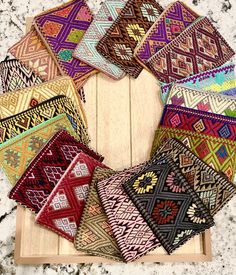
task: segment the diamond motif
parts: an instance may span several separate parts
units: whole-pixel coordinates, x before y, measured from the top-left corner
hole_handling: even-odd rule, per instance
[[[220,136],[220,137],[224,138],[228,138],[231,134],[229,127],[225,124],[221,129],[220,128],[218,132]]]
[[[61,30],[63,25],[59,23],[46,20],[42,28],[42,31],[47,35],[55,38],[56,37],[57,37]]]
[[[66,39],[67,42],[72,42],[78,44],[81,39],[83,36],[84,35],[84,31],[82,30],[72,28],[69,34]]]
[[[83,177],[90,176],[90,173],[86,164],[84,163],[78,162],[74,168],[72,172],[73,172],[76,177]]]
[[[224,163],[224,162],[227,158],[229,156],[226,148],[223,144],[218,150],[216,153],[217,156],[219,161],[221,164]]]
[[[46,201],[48,196],[48,194],[44,194],[46,193],[42,190],[27,190],[26,193],[26,195],[33,205],[37,206],[40,210]]]
[[[197,121],[193,126],[194,129],[198,132],[203,132],[205,130],[205,126],[203,120],[201,119]]]
[[[55,219],[54,222],[55,225],[58,229],[63,231],[73,237],[75,236],[77,228],[76,223],[74,219],[74,217],[69,217],[67,218]]]
[[[170,119],[170,123],[171,123],[173,127],[177,127],[181,122],[180,117],[178,114],[176,114]]]
[[[207,142],[203,140],[201,144],[196,147],[196,150],[198,154],[201,159],[205,158],[210,152]]]
[[[52,202],[50,204],[50,210],[54,210],[54,211],[67,208],[69,207],[69,203],[67,198],[66,195],[63,190],[59,190],[53,198]]]
[[[80,202],[82,199],[82,201],[86,200],[88,193],[89,189],[89,185],[85,184],[87,185],[83,185],[75,187],[74,190],[77,198]]]

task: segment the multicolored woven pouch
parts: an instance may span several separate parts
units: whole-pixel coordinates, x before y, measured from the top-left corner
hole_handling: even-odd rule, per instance
[[[160,147],[157,150],[153,158],[159,159],[168,155],[174,162],[191,185],[197,194],[211,213],[211,215],[215,215],[221,208],[225,206],[230,199],[236,194],[236,186],[230,182],[223,176],[205,163],[190,151],[187,147],[177,140],[173,139],[167,139],[165,143]],[[169,187],[175,192],[178,192],[179,185],[175,181],[175,185]]]
[[[200,133],[204,135],[209,135],[214,137],[225,138],[236,142],[236,118],[224,116],[225,115],[219,115],[212,113],[196,110],[178,106],[172,105],[165,105],[163,113],[162,118],[160,122],[160,126],[168,128],[174,128],[186,130],[195,132]]]
[[[141,41],[144,36],[150,28],[155,21],[158,16],[162,13],[163,9],[155,0],[129,0],[122,11],[118,17],[103,37],[99,42],[96,48],[97,48],[98,52],[108,59],[112,63],[120,67],[124,71],[136,79],[142,70],[142,66],[138,63],[133,54],[136,47]]]
[[[0,75],[2,86],[3,92],[10,92],[16,90],[21,89],[32,86],[42,83],[42,80],[36,75],[35,75],[33,71],[28,69],[16,59],[8,59],[8,56],[4,61],[0,62]]]
[[[43,41],[57,64],[61,74],[71,76],[74,80],[76,84],[87,78],[91,75],[97,72],[95,69],[72,56],[74,50],[93,20],[93,16],[84,0],[72,0],[72,1],[45,12],[39,15],[34,18],[34,25],[40,37]]]
[[[182,2],[178,1],[175,1],[168,6],[165,10],[157,19],[150,29],[143,38],[140,44],[136,47],[134,55],[140,63],[146,67],[146,61],[178,36],[182,32],[192,23],[200,16],[196,13],[189,7]]]
[[[52,80],[61,75],[56,63],[50,54],[48,50],[39,36],[33,26],[30,31],[8,50],[13,56],[21,61],[25,66],[27,68],[33,71],[36,75],[41,77],[45,81]]]
[[[171,138],[175,138],[183,143],[199,158],[216,170],[216,171],[224,173],[230,181],[234,180],[236,169],[236,145],[235,141],[230,140],[222,138],[218,138],[210,136],[200,134],[189,131],[172,128],[159,127],[156,132],[155,135],[151,152],[151,155],[155,154],[157,149],[166,139]]]
[[[99,196],[111,227],[118,246],[123,257],[126,262],[132,261],[144,255],[159,246],[160,244],[150,228],[142,217],[138,210],[124,191],[122,185],[129,178],[140,171],[145,164],[141,164],[132,168],[131,168],[118,173],[106,180],[97,183],[97,187]]]
[[[186,29],[175,39],[150,58],[146,63],[158,80],[165,83],[169,83],[202,72],[221,66],[232,57],[236,53],[230,47],[218,31],[212,24],[207,17],[200,17]]]
[[[100,8],[96,16],[88,29],[76,48],[73,55],[76,59],[77,58],[111,77],[115,79],[121,79],[125,74],[119,67],[112,63],[107,59],[102,56],[97,50],[96,47],[98,43],[105,34],[106,32],[117,18],[120,12],[124,7],[127,0],[108,0],[102,3]]]
[[[109,224],[105,213],[103,209],[96,189],[96,185],[98,182],[110,177],[115,173],[113,170],[109,169],[96,168],[94,172],[87,200],[81,220],[80,225],[77,232],[75,240],[75,246],[77,250],[93,255],[109,258],[115,260],[121,261],[122,257],[114,237],[111,226]]]
[[[89,137],[85,126],[76,109],[70,99],[65,96],[61,95],[61,96],[54,97],[37,105],[36,106],[18,114],[4,119],[0,120],[0,143],[3,143],[8,140],[36,126],[60,114],[65,113],[70,121],[76,133],[78,138],[82,143],[87,144],[89,143]]]
[[[180,80],[176,80],[176,84],[182,85],[186,87],[198,90],[219,92],[223,94],[230,95],[227,91],[232,89],[236,89],[236,73],[234,64],[228,64],[217,68],[188,77]],[[161,97],[164,104],[165,102],[170,90],[173,83],[169,83],[171,84],[166,84],[161,86]]]
[[[44,83],[43,83],[36,86],[30,87],[20,90],[15,91],[0,95],[0,119],[2,119],[15,115],[35,106],[44,101],[53,97],[60,95],[64,95],[71,99],[74,105],[77,107],[78,113],[82,119],[84,124],[86,125],[86,117],[84,113],[80,98],[77,93],[76,88],[73,81],[70,77],[61,77]]]
[[[62,129],[66,129],[72,135],[77,136],[70,122],[65,114],[62,114],[58,116],[51,119],[32,128],[0,145],[0,159],[1,167],[4,171],[10,183],[13,185],[16,183],[25,171],[25,170],[29,165],[31,160],[36,156],[51,137],[58,131]]]
[[[23,172],[21,177],[9,194],[10,198],[23,205],[35,212],[38,213],[44,204],[51,192],[65,172],[76,155],[83,151],[85,153],[89,155],[96,161],[102,161],[103,157],[76,140],[75,138],[65,131],[59,131],[54,134],[41,150],[28,166],[26,170]],[[84,166],[85,172],[87,171]]]
[[[214,225],[213,219],[209,212],[201,200],[182,174],[181,172],[171,159],[164,157],[159,160],[153,159],[139,172],[129,179],[123,186],[130,197],[165,249],[169,254],[182,245],[188,240],[194,236],[204,231]]]
[[[103,164],[82,152],[76,156],[58,182],[39,212],[36,217],[36,222],[46,227],[72,242],[74,241],[83,211],[88,193],[93,172],[96,167],[105,167]]]
[[[235,98],[219,94],[196,90],[182,86],[174,84],[171,89],[169,95],[167,99],[166,104],[170,104],[198,110],[227,116],[236,117],[236,102]]]

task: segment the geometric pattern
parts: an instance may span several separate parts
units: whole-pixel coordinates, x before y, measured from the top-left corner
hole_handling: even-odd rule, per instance
[[[128,180],[123,186],[130,197],[162,245],[169,254],[182,245],[189,239],[214,225],[213,219],[206,207],[183,175],[180,170],[171,159],[166,156],[163,156],[159,159],[154,158],[145,165],[143,169]]]
[[[203,91],[196,90],[175,84],[172,87],[166,102],[166,104],[170,104],[180,106],[197,110],[202,111],[218,114],[226,116],[230,116],[235,117],[236,115],[236,100],[233,98],[217,93],[211,93]]]
[[[140,164],[140,165],[130,168],[115,174],[108,179],[106,179],[97,183],[97,188],[100,199],[110,225],[124,261],[129,262],[139,258],[160,245],[159,241],[157,239],[148,225],[142,217],[138,210],[124,191],[122,184],[132,176],[140,171],[145,164]]]
[[[45,204],[43,204],[41,209],[38,213],[36,217],[36,222],[52,230],[61,236],[73,242],[77,231],[77,227],[79,226],[88,193],[89,187],[94,169],[98,166],[101,167],[105,167],[102,163],[85,154],[81,151],[72,161],[64,173],[59,180],[55,187],[50,193]],[[78,163],[84,163],[88,169],[90,176],[82,176],[75,173],[76,167],[78,167]],[[61,201],[63,204],[58,205],[58,194],[62,194],[64,195]]]
[[[27,207],[36,213],[43,207],[44,201],[39,205],[35,206],[29,198],[25,195],[28,189],[35,192],[43,191],[48,197],[63,175],[73,159],[82,151],[91,156],[94,160],[103,161],[102,157],[87,147],[65,131],[62,130],[55,133],[42,149],[29,165],[15,186],[11,191],[9,197]],[[59,208],[59,202],[64,200],[63,205],[70,206],[69,199],[66,193],[59,188],[57,194],[55,192],[55,201],[54,199],[52,208]],[[83,189],[77,189],[73,190],[74,196],[80,200],[84,198],[84,193],[86,196],[87,188]],[[76,178],[89,178],[89,176],[83,177],[72,171]],[[67,145],[67,150],[63,152],[62,147]],[[79,159],[76,164],[80,163]],[[67,199],[68,203],[65,203]],[[82,163],[84,163],[82,158]],[[89,167],[87,167],[88,171]]]
[[[42,81],[39,77],[35,75],[33,71],[28,69],[16,59],[8,59],[8,56],[4,61],[0,62],[0,76],[3,89],[3,92],[10,92],[15,90],[24,88],[36,85],[42,83]]]
[[[111,26],[114,21],[118,16],[121,10],[124,8],[126,0],[107,0],[106,2],[102,3],[100,8],[96,16],[90,26],[74,51],[73,56],[88,64],[111,77],[115,79],[120,79],[124,76],[124,72],[117,66],[110,62],[100,54],[99,54],[96,48],[99,41],[105,34],[107,29]]]
[[[143,68],[137,61],[134,57],[134,51],[136,47],[141,41],[144,36],[148,31],[158,16],[162,13],[163,9],[156,1],[152,0],[129,0],[124,7],[117,18],[109,29],[99,42],[96,48],[97,48],[98,52],[108,59],[112,63],[120,67],[124,71],[132,77],[137,78],[141,72]]]
[[[154,55],[147,61],[147,65],[158,80],[165,83],[169,83],[202,72],[221,66],[231,58],[235,53],[211,22],[207,17],[200,17],[180,34],[179,36],[172,41]]]
[[[109,224],[105,213],[102,207],[96,188],[97,183],[112,176],[115,172],[109,169],[96,168],[93,174],[93,176],[87,200],[76,236],[75,241],[75,246],[77,250],[88,253],[93,255],[100,256],[108,258],[115,260],[122,260],[121,254],[117,245],[113,234],[112,229]]]
[[[34,27],[33,26],[29,32],[26,35],[22,37],[20,41],[13,45],[8,51],[23,64],[32,71],[38,76],[39,76],[45,81],[53,80],[56,77],[61,75],[60,71],[58,70],[57,65],[44,44],[42,40],[37,33]]]
[[[217,138],[212,136],[204,135],[195,132],[184,130],[172,128],[167,128],[160,126],[156,131],[153,143],[151,152],[151,156],[155,153],[157,149],[166,139],[170,138],[174,138],[182,142],[186,146],[199,158],[214,169],[219,172],[224,173],[227,178],[231,181],[234,179],[234,175],[236,172],[236,145],[235,141],[230,140],[223,138]]]
[[[223,66],[194,75],[180,80],[176,80],[176,84],[179,84],[192,89],[207,91],[212,91],[224,94],[227,94],[231,89],[236,88],[236,79],[235,64],[228,64]],[[161,96],[163,103],[165,103],[170,90],[173,83],[168,84],[162,85],[161,90]]]
[[[47,142],[54,134],[60,130],[65,129],[72,135],[77,136],[70,122],[65,114],[61,114],[26,131],[7,141],[0,146],[0,159],[1,167],[4,171],[11,185],[15,185],[31,162],[32,159],[37,155]]]
[[[83,122],[86,126],[86,119],[81,102],[72,79],[65,76],[40,84],[36,86],[25,88],[21,90],[18,90],[13,93],[7,93],[0,95],[0,119],[6,118],[13,115],[20,113],[41,103],[46,100],[59,95],[63,95],[68,97],[73,103],[76,107],[77,111]]]
[[[89,138],[86,127],[83,122],[73,104],[69,98],[65,96],[61,95],[52,98],[41,103],[27,110],[20,113],[4,119],[0,120],[0,143],[3,143],[8,140],[52,118],[62,113],[66,114],[79,138],[79,140],[85,144],[89,144]]]
[[[165,143],[157,149],[154,157],[159,159],[167,154],[171,158],[181,171],[188,181],[192,186],[194,190],[201,199],[212,215],[215,215],[236,193],[236,186],[230,182],[223,176],[205,163],[190,151],[187,147],[177,140],[173,139],[167,139]]]
[[[197,14],[182,2],[176,1],[168,6],[166,10],[160,15],[142,41],[135,50],[135,56],[139,61],[145,65],[146,61],[153,55],[173,40],[184,30],[200,16]]]
[[[84,0],[74,0],[50,10],[39,15],[34,18],[34,26],[39,35],[43,37],[45,43],[56,62],[61,73],[71,76],[76,83],[88,78],[88,76],[97,72],[95,69],[72,56],[74,50],[93,20],[93,16]]]
[[[86,163],[82,163],[78,162],[76,166],[75,166],[73,171],[76,175],[77,177],[81,177],[90,176],[88,168],[86,165]],[[79,190],[78,191],[79,193]]]
[[[204,135],[208,135],[216,137],[229,139],[235,141],[236,141],[236,118],[226,116],[192,109],[174,105],[165,105],[162,117],[160,124],[162,127],[175,128],[196,132],[200,133]],[[179,121],[178,125],[176,125],[177,116]],[[172,121],[174,117],[174,122]]]

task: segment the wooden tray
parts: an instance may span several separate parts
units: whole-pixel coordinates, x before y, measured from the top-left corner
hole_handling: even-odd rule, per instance
[[[159,98],[159,94],[157,82],[151,74],[144,70],[136,80],[126,77],[118,82],[110,79],[102,74],[92,76],[85,85],[86,100],[85,109],[87,115],[90,135],[92,142],[90,146],[105,156],[105,164],[114,169],[122,169],[143,162],[149,158],[154,132],[157,127],[161,114],[163,108]],[[104,258],[87,255],[81,252],[75,250],[72,243],[52,232],[34,223],[35,216],[28,210],[18,206],[17,211],[15,258],[17,264],[67,263],[80,263],[113,262]],[[173,255],[167,255],[163,249],[159,248],[137,260],[137,262],[164,262],[169,261],[173,262],[180,261],[184,262],[195,261],[211,261],[211,249],[210,232],[208,229],[205,233],[195,237],[180,248]]]

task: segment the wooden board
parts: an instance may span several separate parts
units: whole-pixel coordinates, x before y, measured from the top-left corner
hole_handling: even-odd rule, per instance
[[[106,157],[104,163],[114,169],[122,169],[143,162],[149,158],[154,132],[157,127],[161,114],[163,108],[160,102],[158,87],[157,82],[151,74],[144,70],[136,80],[126,77],[119,81],[114,81],[103,75],[99,74],[91,77],[84,87],[87,101],[85,105],[89,128],[89,132],[92,141],[91,146]],[[29,211],[18,206],[17,211],[15,258],[17,264],[67,263],[77,263],[112,262],[104,258],[86,255],[75,250],[72,243],[58,236],[54,233],[34,223],[35,216]],[[180,261],[184,262],[195,261],[211,261],[211,249],[210,232],[208,229],[205,233],[195,237],[180,248],[173,255],[167,255],[163,249],[159,248],[137,260],[137,262],[153,262]]]

